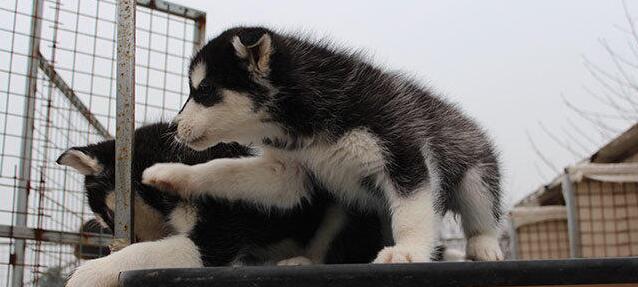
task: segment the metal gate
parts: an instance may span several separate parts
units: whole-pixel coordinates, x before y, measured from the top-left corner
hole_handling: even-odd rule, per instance
[[[0,116],[0,286],[58,286],[69,272],[82,262],[77,256],[82,250],[105,244],[110,236],[88,236],[80,233],[80,226],[92,217],[84,196],[82,176],[55,164],[55,159],[68,147],[88,144],[112,137],[116,134],[116,100],[118,69],[131,65],[132,61],[117,63],[118,2],[114,0],[56,0],[12,1],[0,1]],[[188,93],[187,65],[192,53],[204,41],[205,13],[164,1],[138,0],[134,14],[135,34],[126,35],[130,44],[135,39],[135,66],[130,69],[129,90],[135,92],[135,117],[125,115],[119,119],[139,124],[170,119],[179,109]]]

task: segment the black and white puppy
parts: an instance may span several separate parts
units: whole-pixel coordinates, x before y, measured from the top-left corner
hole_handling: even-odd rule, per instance
[[[227,30],[209,42],[193,58],[190,67],[190,96],[175,121],[178,125],[177,139],[192,148],[202,150],[222,142],[262,145],[263,153],[257,157],[218,160],[192,166],[181,164],[157,164],[143,173],[143,182],[188,197],[206,195],[229,200],[247,200],[266,207],[295,208],[322,186],[341,202],[369,209],[380,209],[390,214],[395,245],[382,249],[374,261],[380,263],[428,262],[436,240],[440,218],[449,210],[459,213],[467,240],[466,255],[476,260],[499,260],[503,258],[497,239],[501,214],[501,194],[499,164],[495,149],[484,131],[456,107],[407,77],[387,72],[369,63],[358,54],[334,48],[325,41],[314,41],[260,27],[240,27]]]
[[[152,187],[141,184],[141,176],[144,169],[161,162],[180,162],[186,164],[196,164],[224,158],[251,158],[255,152],[249,148],[236,144],[222,144],[197,152],[173,142],[174,126],[159,123],[136,129],[135,136],[133,166],[133,184],[135,191],[134,231],[138,242],[129,246],[119,246],[120,250],[105,257],[89,261],[77,269],[71,277],[66,286],[116,286],[118,272],[135,269],[269,264],[296,265],[319,263],[360,263],[369,262],[383,245],[379,219],[372,215],[361,215],[343,210],[329,200],[316,196],[292,210],[263,212],[251,204],[204,197],[187,202],[174,195],[160,192]],[[113,228],[113,218],[115,174],[114,169],[115,149],[113,140],[108,140],[97,144],[71,148],[62,154],[56,162],[73,168],[85,176],[85,189],[90,207],[103,226]]]

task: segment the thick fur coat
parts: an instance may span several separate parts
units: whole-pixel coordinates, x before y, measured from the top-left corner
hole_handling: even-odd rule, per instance
[[[175,120],[178,125],[176,139],[193,148],[202,150],[219,143],[234,141],[261,146],[260,156],[250,158],[226,159],[190,166],[179,164],[158,164],[144,171],[143,182],[188,197],[204,195],[234,201],[243,201],[269,208],[294,209],[315,194],[327,192],[344,205],[377,210],[391,217],[394,245],[381,250],[374,261],[378,263],[428,262],[436,240],[440,218],[448,211],[459,213],[468,242],[466,247],[467,255],[475,260],[499,260],[503,257],[497,240],[501,209],[501,193],[499,163],[495,149],[484,131],[458,108],[409,78],[374,66],[356,53],[334,47],[324,41],[311,40],[292,34],[280,33],[261,27],[237,27],[225,31],[205,45],[192,60],[190,68],[190,97]]]
[[[199,152],[173,143],[174,126],[163,123],[158,123],[137,129],[135,134],[132,183],[135,190],[135,202],[134,231],[138,242],[129,246],[115,246],[119,250],[106,257],[89,261],[77,269],[66,286],[116,286],[118,273],[125,270],[156,268],[278,264],[283,265],[299,265],[323,263],[362,263],[370,261],[383,245],[379,219],[373,214],[367,215],[342,209],[329,198],[316,196],[291,210],[264,210],[250,204],[206,197],[186,201],[172,194],[160,192],[154,188],[141,183],[142,171],[156,163],[177,162],[192,165],[220,159],[254,157],[254,150],[235,143],[221,144]],[[72,168],[85,175],[84,185],[90,208],[103,226],[113,229],[115,148],[113,139],[96,144],[71,148],[59,157],[58,163]]]

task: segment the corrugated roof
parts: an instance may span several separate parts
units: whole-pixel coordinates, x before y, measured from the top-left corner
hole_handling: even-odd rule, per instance
[[[605,145],[601,148],[589,158],[585,159],[580,163],[613,163],[620,162],[638,152],[638,124],[634,124],[632,127]],[[556,204],[563,200],[560,187],[562,180],[563,174],[559,175],[549,183],[542,186],[539,189],[518,202],[515,206],[520,206],[537,205],[547,203],[552,204]]]
[[[636,124],[613,140],[604,146],[590,158],[590,162],[595,163],[609,163],[618,162],[629,157],[638,152],[638,124]]]

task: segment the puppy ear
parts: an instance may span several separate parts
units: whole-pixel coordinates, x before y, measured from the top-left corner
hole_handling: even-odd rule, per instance
[[[254,72],[262,76],[266,76],[270,70],[270,61],[273,50],[272,38],[270,34],[266,29],[258,28],[248,28],[241,31],[235,36],[233,37],[232,44],[235,50],[236,55],[240,58],[248,61],[248,65],[249,71]]]
[[[79,150],[71,148],[64,152],[56,161],[57,164],[68,166],[73,168],[83,175],[94,175],[102,171],[102,166],[97,159]]]

